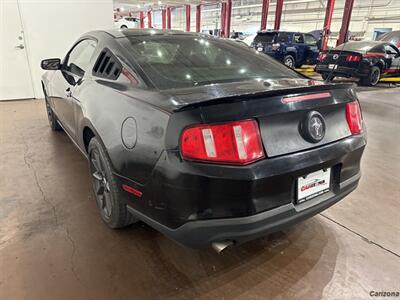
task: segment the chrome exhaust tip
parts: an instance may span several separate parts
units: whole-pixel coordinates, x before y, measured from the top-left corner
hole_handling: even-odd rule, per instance
[[[234,245],[234,241],[230,240],[224,240],[226,241],[214,242],[211,245],[214,250],[219,254],[225,250],[227,248],[233,245]]]

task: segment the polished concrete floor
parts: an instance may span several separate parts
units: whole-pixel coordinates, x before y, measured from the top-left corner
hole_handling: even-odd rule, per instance
[[[100,220],[88,180],[87,162],[63,133],[52,133],[48,127],[43,100],[0,102],[0,299],[223,299],[368,299],[370,291],[399,291],[400,261],[400,88],[366,90],[359,94],[368,130],[369,142],[362,165],[363,175],[360,187],[343,201],[319,215],[282,232],[229,249],[221,256],[209,249],[199,251],[183,248],[143,224],[136,224],[125,230],[110,230]]]

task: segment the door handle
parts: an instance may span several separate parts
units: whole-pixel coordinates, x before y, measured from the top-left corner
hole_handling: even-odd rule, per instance
[[[70,88],[68,87],[65,91],[66,97],[72,97],[72,92]]]
[[[25,48],[26,47],[22,44],[19,45],[14,48],[18,49],[22,49],[21,50]]]

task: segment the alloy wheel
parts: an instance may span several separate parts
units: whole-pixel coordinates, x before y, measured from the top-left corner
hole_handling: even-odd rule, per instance
[[[93,149],[90,154],[90,171],[92,179],[92,182],[97,204],[100,209],[102,214],[106,219],[110,218],[112,211],[112,201],[110,191],[109,178],[108,180],[107,174],[104,167],[104,163],[102,160],[98,149]]]

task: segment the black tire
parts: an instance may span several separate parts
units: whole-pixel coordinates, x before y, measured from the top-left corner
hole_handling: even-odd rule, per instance
[[[58,120],[51,107],[49,103],[47,95],[45,91],[46,90],[43,90],[45,95],[45,102],[48,119],[50,127],[52,130],[53,131],[62,131],[62,128],[58,122]]]
[[[366,86],[376,86],[378,83],[380,79],[381,75],[381,71],[379,67],[377,66],[373,66],[370,71],[369,75],[366,77],[361,78],[359,82],[360,82],[361,85]]]
[[[125,25],[123,25],[119,28],[122,29],[126,29],[129,28]]]
[[[321,76],[323,80],[327,80],[329,76],[329,79],[329,81],[331,81],[336,77],[333,75],[330,76],[328,75],[331,73],[322,73]]]
[[[111,228],[116,229],[125,227],[137,221],[127,210],[126,205],[120,201],[119,202],[121,192],[117,185],[116,181],[111,168],[110,162],[106,153],[102,146],[95,136],[90,141],[88,146],[89,166],[89,170],[95,198],[102,220]]]
[[[295,66],[295,60],[293,56],[291,55],[286,55],[283,60],[283,64],[287,66],[288,67],[293,69]]]

